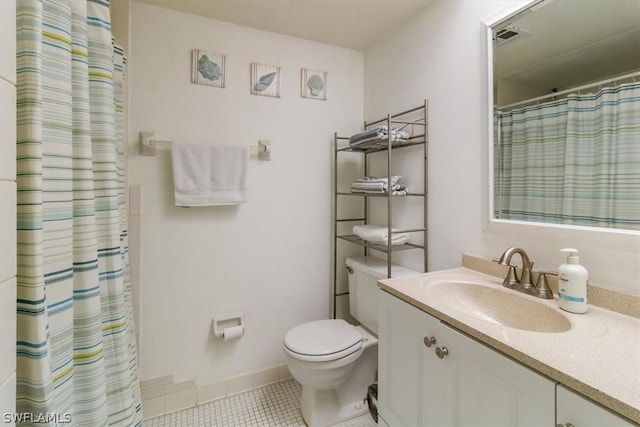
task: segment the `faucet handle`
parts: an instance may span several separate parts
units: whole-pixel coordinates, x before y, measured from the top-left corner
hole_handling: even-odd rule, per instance
[[[509,266],[508,272],[503,282],[503,286],[508,288],[510,289],[514,289],[520,286],[520,280],[519,280],[517,275],[516,266],[514,265],[509,264],[508,268]]]
[[[548,282],[547,275],[553,275],[557,276],[559,273],[553,272],[544,271],[539,273],[536,285],[534,289],[532,289],[532,294],[541,298],[548,299],[553,299],[553,293],[549,286]]]
[[[553,276],[558,277],[559,272],[549,271],[541,271],[536,273],[538,273],[537,283],[536,286],[538,286],[538,283],[542,280],[546,281],[548,280],[548,276]]]
[[[523,265],[522,272],[521,280],[521,284],[522,286],[525,290],[534,288],[532,273],[534,262],[530,262],[529,261],[528,266]]]

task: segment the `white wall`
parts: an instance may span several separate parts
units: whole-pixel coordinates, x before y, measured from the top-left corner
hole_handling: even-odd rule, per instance
[[[359,130],[363,119],[363,53],[260,31],[133,2],[129,71],[131,90],[131,150],[129,154],[129,183],[141,186],[143,212],[141,218],[141,257],[142,297],[141,368],[144,379],[173,373],[177,380],[194,379],[201,385],[284,363],[282,340],[287,329],[302,322],[328,317],[331,258],[331,192],[332,136],[335,131],[348,134]],[[138,131],[155,131],[157,138],[196,143],[255,145],[260,138],[272,141],[272,162],[260,162],[252,157],[248,167],[249,203],[236,207],[182,208],[174,207],[170,155],[166,150],[155,157],[139,157],[136,144]],[[190,84],[190,51],[196,47],[227,54],[226,90]],[[248,88],[251,62],[282,66],[281,99],[251,95]],[[224,343],[211,337],[210,324],[213,314],[243,309],[246,319],[246,334],[239,340]],[[300,98],[300,69],[306,67],[328,71],[328,101],[319,101]]]
[[[15,1],[0,1],[0,414],[15,413],[16,377],[16,222],[16,56],[16,38]]]
[[[505,105],[524,100],[528,100],[537,97],[550,94],[551,93],[551,89],[547,87],[540,87],[523,84],[522,83],[507,79],[498,79],[497,84],[499,88],[497,91],[497,98],[493,103],[497,105]]]
[[[429,100],[430,143],[429,148],[429,270],[437,270],[460,265],[462,252],[471,252],[490,258],[498,257],[506,247],[514,245],[525,248],[539,270],[555,269],[565,258],[557,251],[564,247],[577,247],[581,253],[581,261],[589,269],[591,281],[640,294],[640,237],[608,233],[508,225],[488,225],[487,71],[485,37],[482,21],[516,2],[496,1],[464,1],[436,0],[421,13],[391,36],[365,52],[365,117],[372,118],[420,104],[425,97]]]

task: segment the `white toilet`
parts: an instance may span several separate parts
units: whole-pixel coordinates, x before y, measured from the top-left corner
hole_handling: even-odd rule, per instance
[[[301,411],[305,422],[311,427],[326,427],[362,415],[369,410],[365,401],[368,386],[376,381],[377,359],[377,340],[378,326],[377,281],[387,277],[387,262],[367,255],[366,257],[348,258],[346,262],[349,273],[348,279],[351,315],[360,322],[362,326],[353,326],[340,319],[322,320],[305,323],[297,326],[288,331],[284,339],[284,349],[289,369],[293,377],[302,384]],[[416,274],[417,272],[395,265],[391,268],[393,277]]]

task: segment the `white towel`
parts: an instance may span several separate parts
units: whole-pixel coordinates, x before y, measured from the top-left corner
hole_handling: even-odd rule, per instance
[[[388,229],[387,227],[372,225],[357,225],[353,227],[353,233],[362,239],[373,243],[382,244],[388,244]],[[406,233],[399,233],[395,234],[392,232],[397,230],[396,229],[392,229],[391,245],[400,245],[405,244],[408,240],[410,236]]]
[[[247,192],[246,175],[248,155],[248,147],[186,144],[172,144],[172,156],[175,202],[176,206],[204,206],[233,205],[247,202]]]

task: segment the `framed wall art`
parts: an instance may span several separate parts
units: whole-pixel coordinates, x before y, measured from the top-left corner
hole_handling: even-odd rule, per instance
[[[326,100],[327,92],[327,72],[323,71],[303,68],[301,70],[301,97],[320,100]]]
[[[275,66],[255,63],[251,63],[251,94],[265,96],[280,98],[280,66]]]
[[[192,52],[192,83],[223,88],[225,87],[225,55],[197,49],[193,49]]]

